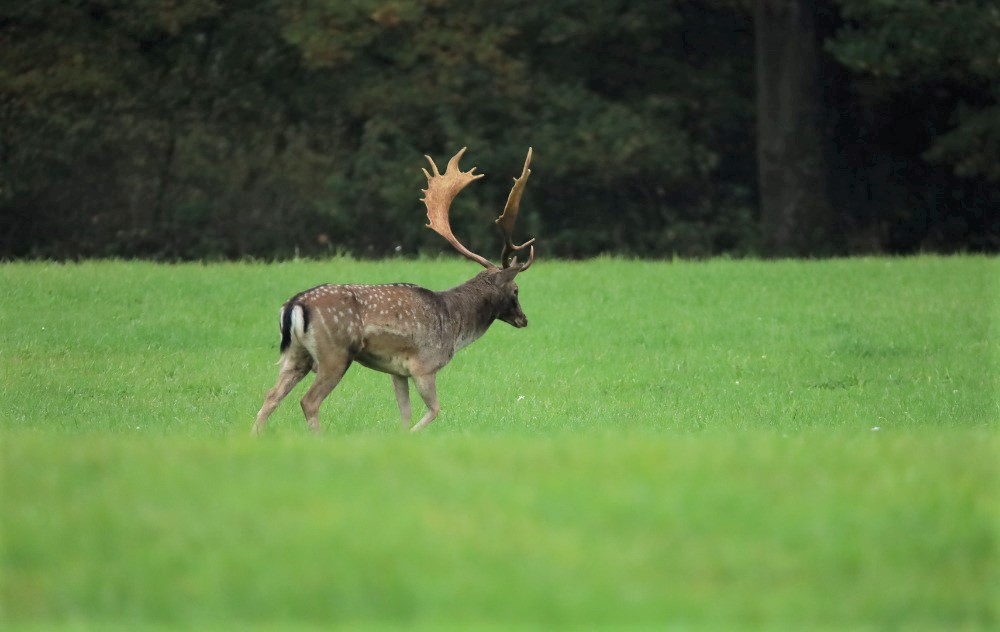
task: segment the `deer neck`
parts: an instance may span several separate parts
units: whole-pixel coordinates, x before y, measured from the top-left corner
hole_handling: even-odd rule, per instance
[[[481,274],[463,284],[441,293],[450,316],[449,323],[454,340],[456,351],[475,341],[484,334],[496,319],[501,299],[492,283]]]

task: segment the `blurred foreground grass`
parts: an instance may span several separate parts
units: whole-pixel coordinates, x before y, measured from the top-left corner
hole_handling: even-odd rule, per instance
[[[96,627],[153,623],[196,627],[260,623],[427,625],[643,625],[647,626],[989,628],[996,594],[996,438],[984,431],[956,431],[946,434],[852,436],[812,432],[791,439],[763,432],[706,438],[529,438],[403,437],[208,442],[184,438],[22,438],[6,454],[4,598],[9,622],[86,622]]]

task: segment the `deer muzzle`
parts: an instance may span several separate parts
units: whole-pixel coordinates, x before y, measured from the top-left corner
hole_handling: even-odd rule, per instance
[[[501,316],[501,320],[517,328],[523,328],[528,325],[528,321],[523,312],[517,312],[519,313]]]

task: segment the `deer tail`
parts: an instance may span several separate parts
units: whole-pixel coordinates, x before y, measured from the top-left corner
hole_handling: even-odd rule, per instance
[[[293,336],[297,338],[302,337],[308,328],[309,320],[309,314],[307,306],[293,300],[285,304],[282,308],[279,317],[279,324],[281,337],[280,350],[283,354],[291,345]]]

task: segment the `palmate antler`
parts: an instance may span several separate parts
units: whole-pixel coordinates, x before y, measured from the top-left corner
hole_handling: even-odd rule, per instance
[[[460,171],[459,162],[467,148],[463,148],[450,159],[442,175],[430,156],[425,156],[430,164],[432,172],[422,169],[429,183],[424,192],[425,196],[422,200],[427,208],[428,226],[440,235],[462,255],[486,268],[497,268],[487,259],[471,251],[458,241],[450,228],[449,213],[451,203],[460,191],[471,182],[485,174],[475,174],[475,167],[466,172]],[[512,233],[517,217],[521,197],[530,172],[529,166],[533,151],[529,148],[527,156],[521,176],[515,180],[503,212],[495,221],[505,241],[501,257],[501,266],[505,268],[517,266],[516,257],[510,258],[513,252],[530,246],[528,262],[519,266],[520,271],[526,270],[534,260],[533,238],[520,245],[515,245],[512,240]]]
[[[517,219],[521,197],[531,172],[529,168],[532,156],[532,148],[529,147],[521,176],[514,179],[514,183],[503,211],[495,221],[504,239],[504,244],[501,256],[502,267],[506,268],[516,264],[516,256],[512,258],[511,255],[515,252],[530,246],[528,262],[521,267],[522,271],[527,269],[533,261],[534,255],[533,243],[536,239],[533,238],[520,245],[515,245],[512,240],[513,229]]]

